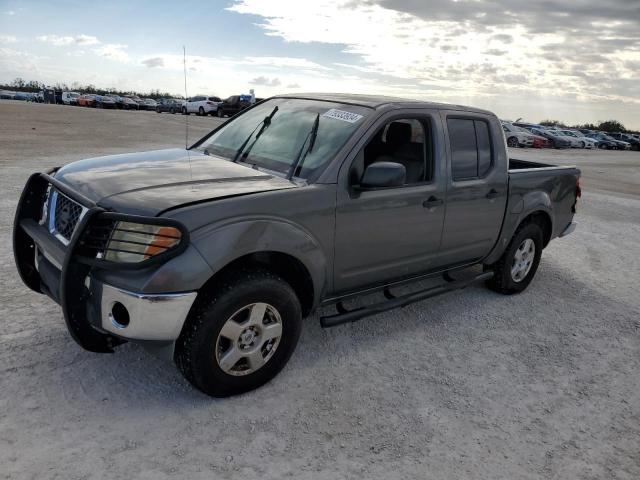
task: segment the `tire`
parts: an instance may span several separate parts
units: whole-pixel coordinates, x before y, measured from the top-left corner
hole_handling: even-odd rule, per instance
[[[517,138],[515,137],[509,137],[507,141],[507,145],[512,148],[515,148],[519,146],[519,143]]]
[[[174,359],[178,368],[189,382],[204,393],[214,397],[225,397],[242,393],[258,388],[276,376],[287,362],[295,349],[300,335],[302,319],[300,302],[289,284],[276,275],[264,270],[240,270],[222,279],[206,292],[201,293],[190,313],[176,345]],[[280,324],[279,337],[263,340],[267,327]],[[224,359],[227,354],[233,355],[233,359],[225,365]],[[275,335],[276,327],[271,327],[269,335]],[[258,320],[251,326],[253,312]],[[254,369],[251,358],[258,366]],[[272,323],[263,324],[267,319]],[[229,340],[233,336],[235,341]]]
[[[200,116],[204,116],[206,115],[203,107],[199,107],[198,114]]]
[[[161,109],[160,107],[156,107],[156,111],[157,113],[161,113]]]
[[[519,293],[525,290],[535,275],[540,261],[543,245],[543,231],[540,225],[534,221],[520,225],[502,256],[495,264],[485,267],[485,270],[494,270],[494,277],[487,281],[487,286],[492,290],[507,295]],[[514,264],[518,261],[517,254],[519,254],[521,269]],[[531,246],[534,250],[530,250]]]
[[[217,117],[222,118],[224,118],[224,113],[223,109],[219,108],[218,107],[216,114],[217,112]]]
[[[175,111],[173,107],[171,107],[169,111],[170,114],[175,114]]]
[[[186,108],[187,107],[183,107],[182,110],[182,114],[185,115],[189,115],[189,113]]]
[[[579,145],[579,148],[584,149],[585,147],[585,143],[581,141]]]

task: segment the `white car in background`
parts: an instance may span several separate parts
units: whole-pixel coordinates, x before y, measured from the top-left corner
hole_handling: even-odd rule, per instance
[[[77,99],[80,95],[80,93],[76,92],[70,92],[64,91],[66,92],[62,92],[61,99],[63,104],[68,105],[77,105]]]
[[[505,136],[507,146],[512,147],[532,147],[534,143],[534,135],[510,123],[511,122],[501,121]]]
[[[187,99],[182,108],[182,113],[185,114],[195,113],[199,115],[204,116],[209,114],[213,116],[217,114],[218,108],[222,103],[222,100],[216,96],[211,96],[199,95]]]
[[[598,145],[598,141],[592,138],[587,137],[582,133],[578,131],[572,130],[562,129],[564,130],[559,130],[560,133],[568,137],[573,137],[577,139],[579,143],[579,148],[595,149]]]

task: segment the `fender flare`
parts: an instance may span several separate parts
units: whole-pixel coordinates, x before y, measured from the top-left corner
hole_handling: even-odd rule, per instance
[[[299,261],[307,269],[313,284],[314,303],[317,304],[327,286],[330,276],[329,268],[330,264],[325,255],[325,250],[311,234],[300,226],[280,218],[268,217],[235,219],[234,221],[222,224],[218,223],[209,225],[192,232],[191,242],[202,256],[215,274],[235,260],[248,255],[261,252],[275,252],[288,255]]]
[[[542,212],[548,216],[551,224],[551,238],[554,238],[554,221],[553,204],[550,197],[546,192],[540,191],[528,192],[518,200],[514,199],[512,208],[506,212],[500,236],[493,249],[482,263],[488,264],[492,264],[500,258],[507,247],[519,225],[529,216],[538,212]]]

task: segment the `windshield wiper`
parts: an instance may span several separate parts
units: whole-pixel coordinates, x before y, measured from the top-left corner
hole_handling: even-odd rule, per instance
[[[247,157],[253,147],[258,139],[264,131],[270,124],[273,117],[278,110],[278,106],[275,106],[271,114],[264,118],[254,129],[238,149],[232,161],[237,162],[241,155],[243,159]],[[243,151],[255,132],[259,127],[260,129],[257,134],[255,139],[247,151],[243,153]]]
[[[298,168],[302,169],[302,165],[308,153],[313,149],[317,135],[319,124],[319,119],[320,115],[317,114],[312,127],[305,139],[295,160],[292,164],[289,170],[287,175],[287,179],[291,179],[296,172]],[[309,140],[308,146],[305,150],[304,146],[307,145],[307,140]]]

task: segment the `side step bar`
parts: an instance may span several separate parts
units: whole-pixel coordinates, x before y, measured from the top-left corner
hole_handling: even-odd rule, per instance
[[[388,288],[384,288],[384,295],[388,300],[367,306],[356,308],[352,310],[347,310],[341,302],[336,303],[337,314],[320,317],[320,323],[322,328],[327,328],[343,324],[357,321],[363,318],[416,302],[441,295],[456,290],[463,289],[472,284],[492,278],[495,273],[487,271],[468,279],[455,280],[446,272],[442,275],[446,283],[442,285],[431,287],[420,291],[397,297],[390,292]]]

